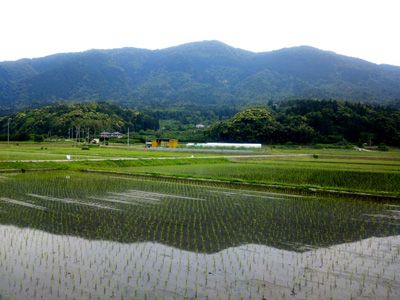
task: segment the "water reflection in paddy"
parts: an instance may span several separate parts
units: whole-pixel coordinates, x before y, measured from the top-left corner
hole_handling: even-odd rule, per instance
[[[0,234],[2,241],[0,248],[0,286],[3,299],[91,299],[186,299],[190,298],[227,299],[276,299],[287,298],[314,299],[337,298],[342,299],[368,297],[375,299],[398,299],[400,295],[399,271],[400,267],[400,236],[381,238],[370,238],[362,241],[302,252],[289,251],[261,245],[250,244],[226,249],[212,254],[197,253],[150,242],[128,244],[106,241],[91,241],[77,237],[54,235],[39,230],[23,229],[12,226],[0,226]]]
[[[278,194],[260,191],[229,189],[219,186],[209,186],[101,175],[73,173],[3,175],[0,184],[0,284],[0,295],[4,298],[35,299],[81,298],[85,299],[130,298],[164,299],[189,298],[230,299],[295,298],[359,298],[364,297],[397,299],[400,295],[399,278],[400,232],[399,207],[397,202],[385,203],[347,199],[326,199]]]

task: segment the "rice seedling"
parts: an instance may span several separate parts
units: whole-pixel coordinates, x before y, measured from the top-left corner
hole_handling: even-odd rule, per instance
[[[399,203],[351,199],[312,197],[280,194],[264,191],[230,189],[225,186],[181,183],[165,179],[158,180],[96,174],[53,172],[40,174],[5,174],[0,182],[0,296],[6,298],[40,299],[59,298],[99,299],[104,298],[127,299],[133,298],[162,299],[190,298],[199,299],[253,299],[295,297],[311,299],[330,298],[387,298],[395,299],[400,297],[400,216]]]
[[[192,165],[158,166],[146,166],[127,169],[135,173],[141,173],[171,175],[182,177],[189,177],[213,179],[217,179],[229,181],[273,184],[297,187],[310,187],[325,188],[377,193],[386,193],[399,194],[400,178],[400,166],[398,160],[389,161],[379,164],[369,160],[361,162],[348,161],[339,159],[334,161],[328,160],[319,160],[317,163],[309,160],[303,160],[298,161],[292,160],[241,161],[234,163],[223,163]]]

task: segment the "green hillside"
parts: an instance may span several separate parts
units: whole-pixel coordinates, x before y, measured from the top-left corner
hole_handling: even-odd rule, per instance
[[[149,129],[155,130],[158,129],[158,119],[141,112],[121,107],[116,105],[103,102],[98,103],[92,102],[83,104],[74,103],[64,104],[55,104],[39,108],[21,111],[11,115],[0,118],[0,140],[6,140],[6,132],[9,121],[12,140],[24,140],[28,139],[33,135],[38,135],[68,137],[76,137],[77,133],[82,138],[86,137],[88,133],[94,134],[98,136],[102,131],[107,131],[111,132],[116,131],[126,132],[129,127],[132,132]]]
[[[261,104],[291,98],[337,99],[385,104],[399,105],[400,93],[400,67],[373,64],[356,58],[348,57],[306,46],[283,49],[271,52],[255,53],[231,47],[217,41],[204,41],[158,50],[127,48],[108,50],[94,50],[78,53],[59,54],[36,59],[23,59],[15,62],[0,62],[0,111],[33,107],[61,100],[86,101],[99,101],[110,100],[136,108],[156,107],[161,108],[186,105],[195,105],[205,107],[238,106],[257,103]]]

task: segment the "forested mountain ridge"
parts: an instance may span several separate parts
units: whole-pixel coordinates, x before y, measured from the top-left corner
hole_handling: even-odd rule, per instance
[[[4,62],[0,62],[0,109],[21,108],[41,105],[59,100],[90,101],[110,100],[133,107],[146,107],[180,105],[243,105],[294,98],[340,99],[360,102],[393,103],[398,105],[400,101],[400,67],[374,64],[360,59],[348,57],[306,46],[289,48],[268,52],[256,53],[231,47],[218,41],[204,41],[158,50],[127,48],[108,50],[93,50],[77,53],[57,54],[41,58]]]

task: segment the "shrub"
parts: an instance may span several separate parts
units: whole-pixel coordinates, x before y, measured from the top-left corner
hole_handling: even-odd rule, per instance
[[[389,149],[386,144],[381,143],[381,144],[378,145],[377,150],[382,151],[389,151]]]
[[[34,142],[36,142],[40,143],[44,141],[44,137],[42,135],[38,135],[36,133],[33,137]]]

